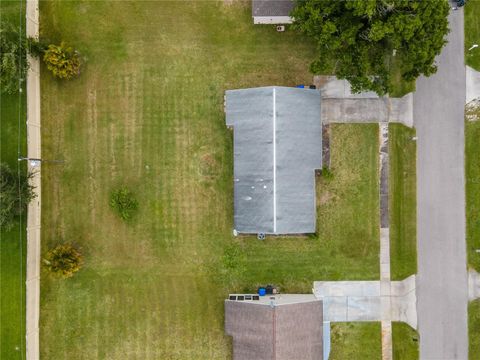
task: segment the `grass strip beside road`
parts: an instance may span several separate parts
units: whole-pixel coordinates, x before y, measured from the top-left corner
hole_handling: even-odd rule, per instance
[[[411,275],[415,274],[417,270],[416,231],[416,142],[412,139],[415,135],[415,130],[407,127],[401,124],[389,124],[389,200],[390,234],[390,248],[391,276],[392,280],[402,280]]]
[[[466,121],[465,128],[465,142],[466,186],[466,221],[467,251],[468,265],[480,273],[480,253],[476,251],[480,248],[480,159],[480,148],[479,144],[480,134],[480,121]]]
[[[464,11],[465,17],[465,21],[464,25],[465,29],[465,63],[478,71],[480,71],[480,0],[469,0],[465,6]],[[479,46],[474,49],[469,50],[474,44],[478,44]]]
[[[407,81],[402,78],[401,67],[401,59],[397,56],[391,56],[389,61],[390,61],[390,85],[392,89],[388,95],[391,97],[402,97],[407,94],[415,91],[416,83],[415,81]]]
[[[480,299],[470,302],[468,308],[468,315],[469,337],[469,360],[477,360],[480,353]]]
[[[392,322],[392,330],[393,352],[393,360],[419,360],[419,336],[417,331],[405,323],[399,322]]]

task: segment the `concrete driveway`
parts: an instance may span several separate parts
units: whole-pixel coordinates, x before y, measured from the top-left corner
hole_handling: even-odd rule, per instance
[[[438,72],[429,78],[420,78],[417,82],[417,90],[414,96],[414,120],[418,135],[417,184],[417,236],[418,258],[417,298],[418,327],[420,335],[420,358],[429,360],[438,359],[468,359],[468,341],[467,318],[468,291],[466,261],[465,226],[464,128],[465,87],[464,42],[464,18],[463,9],[451,12],[449,18],[451,31],[447,38],[449,42],[437,60]]]
[[[400,321],[405,322],[414,328],[417,328],[416,300],[416,276],[414,275],[400,281],[392,281],[390,284],[390,292],[386,294],[382,292],[381,281],[315,281],[313,290],[316,298],[322,299],[324,308],[324,321],[333,322],[372,321],[381,321],[386,318],[392,321]],[[382,307],[382,300],[387,301],[390,305],[388,308]],[[384,313],[385,309],[389,314]]]
[[[322,123],[357,123],[400,122],[410,127],[413,125],[412,94],[408,94],[401,98],[379,97],[375,92],[364,92],[357,94],[351,93],[351,87],[348,81],[338,79],[334,76],[320,76],[314,76],[313,82],[321,92],[322,96]]]
[[[480,72],[468,66],[466,68],[466,103],[469,103],[475,99],[480,99]]]

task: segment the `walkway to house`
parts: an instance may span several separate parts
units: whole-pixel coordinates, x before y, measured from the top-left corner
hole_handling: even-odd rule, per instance
[[[468,288],[469,286],[468,297],[469,301],[472,301],[480,298],[480,274],[474,270],[469,270],[468,275]]]
[[[28,206],[27,225],[27,257],[26,280],[26,360],[36,360],[40,359],[39,350],[39,323],[40,301],[40,250],[41,216],[41,187],[40,166],[33,167],[29,161],[28,169],[35,174],[31,181],[37,196]],[[27,76],[27,154],[29,158],[41,159],[40,117],[40,63],[38,58],[29,57],[28,60],[30,65]],[[28,37],[38,38],[39,32],[39,15],[38,0],[26,0],[26,33]]]

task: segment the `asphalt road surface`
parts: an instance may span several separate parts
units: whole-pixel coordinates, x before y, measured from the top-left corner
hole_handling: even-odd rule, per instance
[[[417,90],[414,96],[414,120],[417,131],[417,237],[418,259],[417,296],[418,325],[420,336],[420,358],[430,360],[436,359],[449,360],[457,359],[468,360],[468,337],[467,314],[468,297],[466,259],[465,227],[464,128],[465,85],[464,46],[464,20],[463,9],[451,12],[449,18],[451,31],[448,37],[448,43],[437,60],[438,72],[429,78],[420,78],[417,82]]]

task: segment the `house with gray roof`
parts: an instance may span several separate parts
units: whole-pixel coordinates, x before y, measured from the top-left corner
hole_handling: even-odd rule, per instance
[[[252,15],[254,24],[289,24],[293,22],[293,20],[290,15],[290,13],[293,9],[295,5],[293,0],[252,0]]]
[[[233,360],[240,360],[323,360],[323,310],[322,301],[317,299],[312,295],[283,294],[279,295],[261,297],[259,301],[251,300],[239,301],[225,300],[225,333],[233,337]]]
[[[314,89],[309,89],[271,86],[265,87],[226,91],[226,125],[233,128],[234,149],[234,229],[239,233],[262,234],[299,234],[314,233],[316,229],[316,203],[315,170],[322,168],[322,137],[320,92]]]

